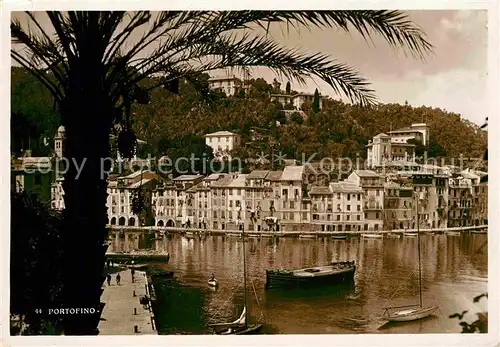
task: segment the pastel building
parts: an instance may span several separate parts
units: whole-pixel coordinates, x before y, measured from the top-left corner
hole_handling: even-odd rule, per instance
[[[241,144],[241,139],[239,135],[228,131],[219,131],[205,135],[206,145],[212,148],[214,153],[214,156],[223,159],[231,160],[230,152]]]

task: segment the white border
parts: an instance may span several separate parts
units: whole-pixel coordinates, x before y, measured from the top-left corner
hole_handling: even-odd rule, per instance
[[[0,143],[2,174],[0,181],[2,196],[0,203],[0,214],[2,218],[0,261],[1,266],[0,327],[0,344],[20,346],[73,346],[78,345],[111,346],[163,345],[174,346],[249,346],[258,345],[281,346],[314,346],[318,345],[353,346],[440,346],[444,345],[459,346],[495,346],[499,345],[498,306],[498,231],[493,227],[489,230],[488,238],[489,254],[489,278],[488,282],[489,298],[489,333],[480,335],[444,334],[424,334],[374,335],[370,334],[336,335],[270,335],[238,337],[234,336],[143,336],[51,337],[47,336],[33,337],[9,337],[9,276],[10,200],[10,120],[9,107],[10,101],[10,59],[10,32],[9,27],[10,11],[52,9],[56,10],[79,9],[83,10],[140,9],[160,10],[165,9],[340,9],[488,9],[488,49],[489,133],[489,169],[491,177],[498,177],[497,154],[498,144],[495,140],[498,127],[500,105],[498,58],[499,36],[498,18],[499,14],[497,1],[449,1],[435,0],[425,1],[391,0],[371,1],[362,0],[354,1],[305,1],[291,0],[270,2],[261,0],[232,1],[228,0],[208,1],[192,1],[188,4],[180,0],[170,0],[167,7],[160,1],[146,0],[136,1],[132,0],[108,1],[89,0],[75,1],[30,1],[0,0],[1,23],[0,32],[0,40],[2,51],[0,58],[0,70],[3,88],[0,89],[0,106],[2,110]],[[499,181],[489,178],[489,220],[491,226],[497,226],[500,196]]]

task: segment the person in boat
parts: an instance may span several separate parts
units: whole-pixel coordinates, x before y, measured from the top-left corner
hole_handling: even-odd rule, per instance
[[[210,281],[215,281],[215,276],[213,272],[210,279]]]

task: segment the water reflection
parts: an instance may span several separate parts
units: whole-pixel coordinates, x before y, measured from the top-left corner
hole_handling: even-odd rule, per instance
[[[249,238],[246,243],[249,280],[250,315],[256,317],[264,313],[267,333],[379,333],[460,332],[457,321],[448,318],[449,314],[468,309],[473,312],[486,305],[486,300],[477,306],[471,303],[473,297],[487,290],[487,247],[480,248],[486,241],[486,235],[473,235],[452,236],[442,235],[423,235],[421,241],[424,302],[429,304],[438,303],[441,309],[437,317],[409,324],[385,324],[381,317],[385,305],[398,305],[418,303],[417,238],[413,237],[378,239],[351,238],[344,240],[319,239],[315,240],[284,238],[278,240],[270,238]],[[170,317],[160,328],[161,333],[209,333],[205,326],[210,319],[220,321],[235,319],[241,311],[243,304],[242,243],[239,238],[232,237],[210,236],[205,239],[187,239],[179,235],[175,235],[170,239],[155,240],[152,244],[153,248],[170,252],[170,263],[166,267],[175,272],[175,287],[171,284],[163,301],[169,303],[161,309]],[[307,291],[265,291],[265,269],[272,268],[303,267],[337,261],[355,260],[357,265],[354,288],[319,288]],[[221,284],[215,291],[207,286],[207,280],[213,272]],[[181,299],[187,296],[189,305],[199,306],[187,308]]]

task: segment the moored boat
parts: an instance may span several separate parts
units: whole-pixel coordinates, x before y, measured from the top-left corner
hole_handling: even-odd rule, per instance
[[[362,237],[365,238],[383,238],[383,235],[382,234],[368,233],[366,234],[362,234]]]
[[[340,235],[332,235],[332,240],[343,240],[347,239],[347,235],[343,234],[338,234]]]
[[[284,287],[303,286],[321,284],[337,284],[353,282],[356,267],[354,261],[346,261],[342,262],[334,262],[328,265],[311,267],[307,268],[287,270],[285,269],[278,269],[266,270],[266,288],[279,287]]]
[[[215,279],[209,279],[207,283],[208,283],[209,286],[213,287],[217,287],[218,285],[218,281]]]
[[[417,233],[415,232],[404,232],[403,235],[409,237],[416,237],[417,235]]]
[[[299,238],[304,239],[316,239],[317,237],[317,235],[313,234],[301,234],[300,233]]]
[[[461,234],[461,232],[459,231],[446,231],[446,235],[451,236],[460,236]]]

